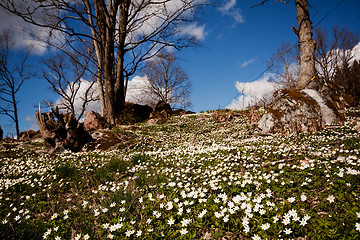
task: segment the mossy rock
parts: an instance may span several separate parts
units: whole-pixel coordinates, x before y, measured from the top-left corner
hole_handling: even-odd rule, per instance
[[[327,125],[339,121],[339,118],[332,108],[328,106],[326,102],[317,91],[308,89],[303,90],[287,89],[281,90],[274,93],[274,98],[272,102],[268,107],[266,112],[262,117],[258,125],[263,133],[282,133],[286,135],[297,133],[310,133],[318,131],[322,129]]]

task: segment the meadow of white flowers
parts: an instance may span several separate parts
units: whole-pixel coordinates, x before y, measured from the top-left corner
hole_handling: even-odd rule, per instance
[[[145,124],[123,127],[117,132],[136,134],[141,141],[131,149],[119,149],[105,152],[75,153],[67,152],[55,155],[38,155],[28,149],[16,149],[1,151],[5,157],[0,159],[0,239],[202,239],[360,239],[360,233],[360,158],[360,134],[353,129],[354,124],[360,120],[360,113],[352,110],[343,126],[332,126],[316,134],[284,136],[280,135],[262,136],[249,122],[245,113],[226,122],[218,123],[209,112],[172,118],[167,124],[149,126]],[[215,114],[228,114],[224,111]]]

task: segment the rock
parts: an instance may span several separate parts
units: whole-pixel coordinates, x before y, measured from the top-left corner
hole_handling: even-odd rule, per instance
[[[354,126],[354,130],[360,132],[360,122],[359,122]]]
[[[124,112],[128,114],[127,118],[129,119],[128,122],[131,123],[137,123],[142,122],[148,119],[149,119],[150,115],[153,110],[152,108],[146,105],[134,104],[135,103],[126,102],[124,108]]]
[[[94,132],[92,135],[93,140],[85,144],[82,150],[82,151],[107,150],[116,149],[120,149],[128,147],[132,142],[136,142],[138,140],[138,136],[129,132],[125,134],[120,132],[113,131],[104,129]]]
[[[354,101],[354,97],[348,94],[346,94],[344,87],[334,82],[330,82],[326,84],[325,83],[321,90],[321,95],[325,97],[328,104],[332,105],[333,108],[340,109],[345,109],[345,108],[353,106]]]
[[[291,89],[286,89],[284,90],[280,90],[274,93],[274,98],[266,112],[259,121],[258,126],[262,131],[263,134],[274,133],[292,134],[293,133],[308,133],[315,132],[336,121],[341,121],[337,111],[329,107],[326,102],[317,91],[309,89],[301,90],[302,91]]]
[[[153,118],[151,120],[150,118],[147,122],[147,125],[162,124],[167,122],[167,118]]]
[[[182,109],[178,109],[173,111],[173,115],[178,116],[182,116],[188,113],[186,112],[188,111],[186,111]]]
[[[4,140],[3,139],[3,131],[0,125],[0,141]]]
[[[103,117],[98,113],[94,111],[89,111],[85,113],[85,116],[83,124],[84,124],[84,129],[87,131],[92,131],[106,128],[109,126],[104,117]]]
[[[171,106],[167,103],[163,101],[159,101],[155,107],[150,115],[150,119],[157,118],[168,118],[173,115],[173,112]]]
[[[36,139],[41,139],[41,135],[40,131],[29,130],[27,131],[21,132],[19,135],[19,141],[32,141]]]

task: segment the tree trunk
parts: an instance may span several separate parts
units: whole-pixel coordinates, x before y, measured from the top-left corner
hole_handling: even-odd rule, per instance
[[[20,136],[19,123],[18,117],[17,102],[15,97],[15,93],[16,92],[12,91],[12,100],[14,115],[14,119],[16,131],[16,135],[17,139],[18,140]]]
[[[317,80],[315,76],[315,49],[316,43],[312,36],[313,35],[312,28],[312,23],[310,19],[310,14],[308,8],[308,4],[307,0],[295,0],[297,14],[297,18],[299,29],[294,28],[294,30],[297,35],[299,40],[301,68],[300,69],[300,76],[297,82],[296,88],[299,89],[309,88],[314,89],[317,87]]]
[[[119,32],[118,49],[117,56],[118,54],[118,59],[116,67],[116,74],[115,93],[117,107],[116,105],[116,111],[119,117],[123,110],[125,103],[125,89],[124,80],[125,82],[124,68],[125,44],[127,33],[127,27],[129,11],[130,1],[126,0],[120,4],[119,11],[120,11],[119,18],[120,18],[118,24]]]

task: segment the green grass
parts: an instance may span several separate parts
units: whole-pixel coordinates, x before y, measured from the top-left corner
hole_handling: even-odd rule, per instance
[[[311,135],[302,134],[286,137],[279,135],[261,136],[256,128],[250,124],[245,111],[227,122],[217,123],[211,114],[228,114],[229,110],[172,118],[165,124],[149,126],[141,122],[125,130],[128,136],[141,136],[141,141],[137,147],[105,152],[65,153],[54,155],[34,155],[23,149],[0,152],[0,191],[0,239],[108,239],[202,239],[206,236],[216,239],[301,239],[360,239],[360,157],[359,146],[360,134],[351,128],[359,119],[356,114],[349,116],[344,126],[336,126]]]

